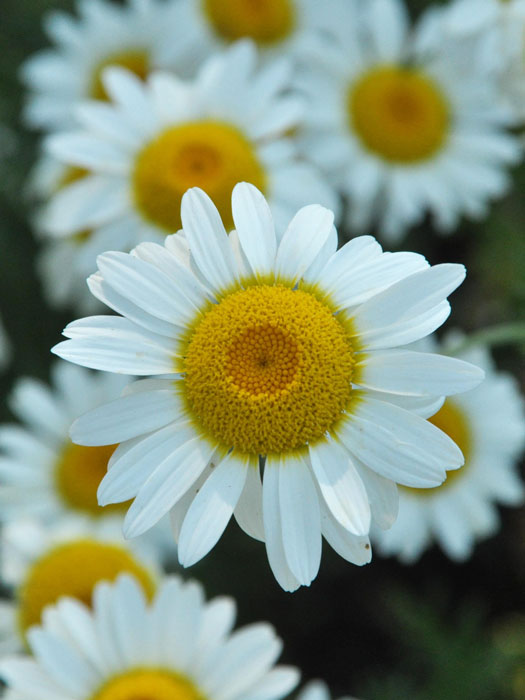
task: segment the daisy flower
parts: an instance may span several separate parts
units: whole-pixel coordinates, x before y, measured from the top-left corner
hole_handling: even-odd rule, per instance
[[[87,522],[119,517],[125,512],[125,506],[113,506],[107,510],[98,506],[96,492],[100,481],[106,472],[107,463],[117,445],[94,448],[88,448],[73,444],[69,438],[69,428],[74,419],[92,408],[118,397],[129,378],[116,375],[98,375],[60,361],[52,369],[52,387],[48,386],[36,379],[22,378],[17,381],[9,401],[12,412],[19,418],[21,425],[3,424],[0,428],[0,520],[7,522],[29,516],[40,516],[45,522],[56,521],[67,515],[74,515]]]
[[[525,445],[525,416],[523,400],[513,377],[505,372],[497,371],[486,348],[477,347],[462,353],[461,357],[485,369],[486,378],[482,385],[462,395],[446,399],[442,407],[429,421],[452,437],[462,450],[465,457],[465,465],[461,470],[452,472],[440,487],[430,490],[400,488],[399,518],[389,532],[378,532],[376,540],[380,551],[386,554],[395,554],[406,564],[418,559],[426,548],[435,540],[452,560],[464,560],[470,556],[476,540],[494,534],[500,525],[495,503],[515,506],[523,502],[525,490],[517,468],[517,460]]]
[[[391,240],[398,239],[405,229],[421,221],[426,212],[431,212],[436,227],[443,231],[453,230],[462,214],[478,218],[486,214],[488,200],[503,193],[510,182],[504,168],[520,160],[521,150],[518,141],[504,130],[511,117],[500,103],[495,84],[482,73],[459,71],[452,51],[429,52],[419,47],[417,31],[411,34],[406,9],[400,0],[371,0],[363,4],[361,33],[352,26],[341,27],[340,36],[327,47],[310,45],[300,85],[308,100],[302,144],[304,154],[331,175],[332,182],[349,200],[348,223],[355,230],[365,230],[377,223],[382,234]],[[425,22],[425,34],[430,30]]]
[[[68,128],[74,124],[74,109],[78,101],[89,98],[109,99],[101,78],[102,70],[108,66],[123,66],[143,80],[154,69],[177,69],[175,56],[176,46],[173,41],[173,32],[176,26],[175,11],[178,0],[129,0],[120,6],[106,0],[79,0],[77,4],[78,18],[56,10],[46,16],[44,27],[54,47],[40,51],[26,61],[22,68],[22,78],[30,91],[25,110],[26,121],[30,126],[52,130]]]
[[[315,0],[266,0],[260,3],[249,0],[180,0],[177,12],[177,26],[172,37],[177,49],[177,64],[187,74],[192,74],[202,61],[221,48],[239,39],[250,39],[255,42],[263,54],[271,57],[277,55],[295,55],[299,47],[312,36],[330,34],[339,24],[355,14],[355,0],[326,0],[322,2]]]
[[[86,446],[120,442],[98,491],[100,504],[135,499],[125,518],[125,536],[140,535],[171,509],[180,562],[187,567],[202,558],[217,542],[234,512],[239,525],[252,537],[265,541],[271,569],[282,587],[289,591],[310,583],[317,573],[321,556],[321,533],[342,557],[361,565],[370,559],[368,535],[371,513],[385,527],[394,521],[397,504],[396,482],[426,488],[442,483],[447,469],[460,467],[464,459],[453,441],[423,418],[435,412],[435,398],[476,386],[482,371],[457,359],[392,349],[422,337],[443,323],[451,310],[446,298],[466,275],[462,265],[429,266],[422,256],[411,253],[386,254],[372,237],[355,238],[336,253],[337,241],[332,212],[314,204],[298,211],[279,243],[268,204],[256,188],[243,182],[233,190],[232,207],[236,230],[228,236],[215,206],[203,191],[194,188],[182,197],[183,233],[166,238],[165,247],[144,243],[131,254],[109,252],[99,257],[99,272],[89,280],[93,293],[123,316],[93,316],[71,323],[63,332],[69,339],[56,346],[53,352],[71,361],[105,371],[172,376],[140,380],[131,386],[127,396],[88,413],[72,425],[72,440]],[[264,462],[264,477],[261,485],[260,462]]]
[[[133,236],[137,232],[153,240],[181,229],[180,204],[183,193],[192,186],[202,187],[214,200],[227,227],[231,229],[230,202],[233,186],[244,179],[259,187],[269,199],[278,221],[284,226],[296,209],[310,201],[318,201],[333,208],[338,202],[314,166],[299,161],[293,141],[283,134],[300,123],[303,103],[289,93],[290,66],[284,59],[261,70],[256,67],[256,49],[251,42],[241,42],[207,62],[193,82],[185,82],[166,74],[154,74],[144,85],[130,73],[120,69],[107,69],[103,80],[115,104],[87,104],[77,113],[85,131],[55,135],[48,140],[49,151],[67,164],[88,169],[88,176],[59,192],[50,204],[44,225],[55,236],[85,229],[109,228],[114,236]]]
[[[299,675],[295,668],[275,665],[283,644],[269,623],[251,624],[232,633],[236,608],[232,599],[224,597],[205,602],[201,586],[195,582],[184,583],[176,577],[167,578],[150,604],[146,601],[140,588],[132,577],[123,575],[112,585],[104,582],[97,585],[93,595],[93,609],[89,610],[78,601],[66,597],[44,611],[42,626],[30,629],[28,638],[34,658],[7,657],[0,662],[0,674],[19,700],[31,700],[36,697],[48,700],[136,700],[140,698],[191,700],[278,700],[295,687]]]
[[[324,682],[316,680],[308,683],[297,695],[297,700],[331,700],[331,695],[327,686]],[[338,700],[357,700],[356,698],[352,698],[348,696],[344,696]]]
[[[42,527],[42,523],[31,519],[20,519],[4,527],[2,534],[2,581],[13,591],[13,600],[3,602],[0,608],[0,654],[23,648],[28,629],[35,624],[40,624],[44,608],[66,595],[76,598],[87,605],[91,604],[93,589],[99,581],[116,579],[118,575],[125,572],[133,575],[149,598],[153,596],[160,573],[158,558],[155,551],[139,540],[130,544],[123,540],[119,523],[115,519],[88,526],[74,518],[65,518],[54,526]]]

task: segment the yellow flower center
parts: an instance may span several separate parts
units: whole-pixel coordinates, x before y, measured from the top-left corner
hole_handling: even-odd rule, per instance
[[[405,164],[426,160],[433,156],[443,145],[449,133],[450,118],[447,100],[433,79],[414,69],[394,66],[379,66],[366,73],[351,88],[348,95],[348,104],[350,127],[358,136],[367,149],[388,161]]]
[[[296,23],[295,10],[292,0],[203,0],[204,10],[216,33],[226,41],[234,41],[244,37],[250,37],[256,42],[265,45],[276,43],[288,37],[294,29]]]
[[[90,97],[98,100],[109,101],[110,99],[102,81],[102,74],[105,68],[112,66],[118,66],[128,70],[144,81],[147,77],[150,71],[150,62],[148,52],[139,50],[129,50],[109,56],[98,64],[94,71],[91,83],[90,93]]]
[[[147,220],[170,232],[181,229],[180,208],[182,196],[190,187],[197,186],[207,192],[217,206],[227,230],[233,228],[231,213],[231,195],[233,188],[238,182],[248,181],[264,192],[266,181],[265,174],[252,145],[239,130],[229,124],[211,121],[201,121],[172,127],[162,133],[139,153],[133,175],[133,189],[136,205]]]
[[[113,581],[120,574],[126,572],[135,576],[150,599],[154,592],[154,584],[150,574],[142,564],[136,560],[130,552],[120,546],[87,539],[80,539],[59,545],[47,552],[34,563],[18,591],[19,612],[19,624],[23,635],[31,626],[40,623],[42,611],[47,605],[55,603],[61,596],[71,596],[90,606],[94,586],[101,580]]]
[[[463,476],[467,468],[472,449],[472,437],[468,419],[463,410],[453,399],[447,398],[440,410],[427,420],[444,432],[456,443],[463,453],[465,460],[464,466],[459,469],[447,472],[447,479],[437,489],[446,488],[456,481],[457,478]],[[415,493],[430,497],[437,488],[425,489],[402,487],[413,493]]]
[[[350,402],[352,370],[354,362],[348,330],[339,316],[335,316],[330,308],[309,292],[280,285],[262,285],[232,292],[215,305],[211,305],[192,331],[183,353],[185,374],[184,394],[189,410],[205,433],[226,449],[234,448],[239,452],[251,455],[277,453],[299,449],[319,439],[337,424]]]
[[[97,490],[101,480],[106,474],[108,461],[117,445],[94,447],[89,447],[68,443],[64,449],[57,463],[55,471],[56,487],[65,504],[69,507],[96,516],[102,516],[114,511],[125,512],[129,506],[129,502],[111,505],[103,508],[98,505],[97,498]]]
[[[204,700],[203,696],[189,679],[172,671],[160,669],[135,669],[112,678],[89,700]]]

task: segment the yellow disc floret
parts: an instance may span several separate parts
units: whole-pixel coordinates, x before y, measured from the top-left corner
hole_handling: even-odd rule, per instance
[[[149,597],[153,596],[154,586],[150,573],[129,551],[118,545],[87,539],[79,539],[59,545],[47,552],[33,564],[18,592],[19,612],[19,624],[23,634],[31,626],[39,623],[43,609],[48,605],[54,603],[62,596],[71,596],[90,606],[94,586],[101,580],[113,581],[119,574],[127,572],[135,577]]]
[[[130,503],[114,504],[103,508],[98,505],[97,498],[97,489],[107,470],[108,461],[117,445],[89,447],[68,443],[63,450],[55,468],[55,481],[58,492],[67,507],[97,516],[105,515],[114,510],[125,512]]]
[[[106,101],[110,100],[102,81],[102,74],[105,68],[112,66],[118,66],[128,70],[144,81],[148,76],[150,69],[150,61],[148,53],[142,50],[129,50],[109,56],[98,64],[95,69],[93,75],[90,92],[90,96],[95,99]]]
[[[447,479],[437,488],[441,489],[450,485],[455,482],[457,478],[465,474],[472,451],[472,437],[470,425],[464,411],[453,399],[447,398],[440,410],[428,420],[434,425],[447,434],[458,446],[464,455],[465,463],[461,468],[447,472]],[[410,492],[425,495],[431,495],[437,489],[423,489],[403,487]]]
[[[393,66],[379,66],[364,75],[351,87],[348,97],[348,105],[350,126],[367,149],[388,161],[406,164],[426,160],[433,156],[445,143],[449,130],[450,118],[447,100],[433,79],[416,69]]]
[[[202,188],[212,199],[217,207],[228,230],[233,227],[231,212],[231,196],[234,185],[242,181],[250,182],[264,192],[266,181],[265,174],[252,145],[238,129],[226,123],[211,121],[201,121],[172,127],[162,133],[138,154],[133,175],[133,192],[136,205],[146,219],[169,232],[181,229],[180,208],[183,193],[195,186]]]
[[[226,41],[233,41],[246,37],[252,38],[255,42],[265,45],[276,43],[288,37],[292,32],[296,23],[295,10],[292,0],[203,0],[205,12],[216,34]]]
[[[328,306],[309,292],[280,285],[263,285],[234,291],[209,309],[190,335],[184,354],[185,369],[184,394],[189,409],[206,435],[225,448],[252,455],[278,453],[299,449],[318,440],[328,431],[334,428],[350,401],[352,370],[354,362],[352,348],[345,327]]]
[[[146,669],[136,669],[113,677],[89,700],[204,700],[204,697],[190,680],[181,675],[169,670],[144,668]]]

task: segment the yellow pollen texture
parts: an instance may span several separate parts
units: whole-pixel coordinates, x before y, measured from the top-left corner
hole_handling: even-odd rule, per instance
[[[136,669],[112,678],[89,700],[205,700],[191,681],[183,676],[169,670],[159,669]]]
[[[348,97],[348,104],[350,127],[358,136],[367,149],[388,161],[407,164],[429,159],[442,147],[448,135],[450,120],[449,110],[446,98],[432,78],[415,69],[393,66],[379,66],[364,75],[351,87]]]
[[[234,41],[244,37],[250,37],[256,42],[265,45],[276,43],[288,37],[292,32],[296,23],[295,10],[292,0],[203,0],[205,13],[208,17],[215,32],[226,41]]]
[[[110,97],[107,93],[102,80],[102,74],[105,68],[112,66],[118,66],[126,69],[133,73],[142,80],[145,81],[150,71],[150,61],[148,53],[142,50],[128,50],[109,56],[98,64],[94,71],[92,81],[90,92],[90,96],[94,99],[106,101],[110,101]]]
[[[110,505],[103,508],[98,505],[97,498],[97,490],[101,480],[106,474],[108,461],[117,445],[94,447],[87,447],[68,442],[62,453],[55,470],[55,477],[57,489],[65,504],[70,508],[97,516],[106,515],[111,512],[125,512],[129,506],[129,502]]]
[[[467,416],[463,410],[453,399],[447,398],[440,410],[427,420],[444,432],[456,443],[463,453],[465,460],[465,464],[459,469],[447,472],[447,479],[436,489],[442,489],[449,486],[464,475],[468,465],[472,449],[472,438]],[[436,488],[424,489],[402,487],[408,489],[408,491],[424,495],[432,495]]]
[[[337,423],[350,402],[353,354],[347,331],[330,309],[309,292],[280,285],[263,285],[235,291],[209,309],[189,337],[185,355],[184,394],[189,410],[208,437],[226,449],[234,448],[241,453],[252,455],[278,453],[299,449],[318,440]]]
[[[44,554],[31,568],[25,580],[21,585],[17,595],[19,606],[19,620],[20,628],[23,634],[31,626],[39,623],[44,607],[55,602],[62,596],[71,596],[90,606],[93,588],[101,580],[113,581],[120,574],[126,572],[133,575],[143,587],[145,593],[151,598],[154,592],[154,584],[149,573],[142,564],[135,560],[131,553],[119,546],[88,539],[79,539],[59,545]]]
[[[231,196],[233,188],[238,182],[244,181],[252,183],[264,193],[266,182],[265,173],[258,159],[253,146],[238,129],[226,123],[211,121],[199,121],[171,127],[147,145],[138,155],[133,175],[133,192],[136,205],[146,219],[169,232],[181,229],[180,207],[183,194],[190,188],[196,186],[201,188],[211,197],[218,209],[227,230],[234,228],[231,213]]]

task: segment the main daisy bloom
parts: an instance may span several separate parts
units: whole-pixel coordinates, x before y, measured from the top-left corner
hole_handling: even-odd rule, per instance
[[[38,52],[23,64],[21,76],[30,91],[24,113],[27,123],[35,127],[53,130],[68,128],[74,124],[74,109],[79,101],[90,98],[109,99],[101,78],[102,71],[108,66],[123,66],[143,80],[154,69],[177,70],[176,47],[173,41],[173,33],[177,23],[175,11],[178,0],[128,0],[121,6],[106,0],[77,0],[77,17],[56,10],[47,14],[44,23],[44,29],[53,43],[52,47]]]
[[[517,462],[525,446],[525,419],[524,402],[514,378],[509,374],[496,369],[487,348],[480,346],[461,353],[461,357],[485,369],[486,377],[482,385],[464,394],[446,399],[443,406],[428,420],[452,437],[461,448],[465,457],[465,465],[461,470],[450,473],[442,485],[432,490],[400,488],[399,518],[389,532],[378,532],[376,539],[380,551],[386,554],[396,554],[404,563],[413,563],[435,540],[452,560],[466,560],[472,553],[476,541],[495,533],[500,525],[496,505],[516,506],[524,502],[525,486],[519,475]],[[458,337],[445,341],[444,350],[451,349],[458,343]]]
[[[240,181],[249,181],[263,191],[270,201],[279,225],[284,227],[297,208],[315,200],[334,209],[338,199],[314,166],[299,161],[294,141],[284,134],[299,125],[302,118],[302,102],[290,93],[290,65],[285,59],[258,69],[256,48],[249,42],[241,42],[205,63],[194,81],[184,82],[168,74],[155,74],[144,84],[124,69],[106,69],[104,83],[115,104],[86,104],[77,114],[85,130],[52,136],[48,142],[50,151],[67,165],[88,169],[87,176],[60,191],[51,203],[43,223],[52,236],[79,230],[108,228],[128,237],[138,231],[152,241],[181,229],[180,205],[183,192],[195,185],[205,190],[215,202],[227,227],[231,228],[230,200],[234,185]]]
[[[260,3],[249,0],[180,0],[177,9],[177,26],[174,32],[173,40],[177,48],[177,62],[187,74],[191,74],[201,61],[221,48],[241,39],[252,39],[265,56],[294,55],[302,43],[314,36],[332,33],[339,24],[355,14],[355,0],[326,0],[322,2],[315,0],[266,0]]]
[[[122,575],[113,586],[102,582],[95,588],[92,611],[74,599],[65,598],[45,610],[42,626],[30,629],[28,637],[34,658],[8,657],[0,661],[0,674],[18,700],[31,700],[44,697],[48,700],[137,700],[143,698],[190,700],[277,700],[291,691],[297,683],[298,673],[295,668],[274,665],[283,647],[272,626],[266,623],[251,624],[233,632],[235,606],[232,599],[224,597],[205,602],[201,586],[195,582],[184,583],[174,576],[165,580],[150,604],[132,576]]]
[[[89,525],[76,518],[68,517],[55,524],[44,527],[41,521],[22,518],[5,526],[2,532],[2,583],[11,590],[11,600],[0,602],[0,655],[24,648],[28,631],[34,624],[40,624],[45,607],[55,603],[64,596],[74,597],[86,605],[91,605],[94,588],[98,582],[115,580],[122,573],[133,575],[148,597],[152,598],[160,577],[160,552],[139,539],[128,542],[123,540],[119,523],[114,520]]]
[[[383,236],[391,240],[398,239],[407,228],[421,221],[430,212],[437,230],[452,231],[462,215],[478,218],[486,214],[489,199],[502,194],[510,183],[505,168],[521,159],[519,142],[506,131],[512,115],[502,106],[496,84],[481,70],[459,71],[459,61],[442,34],[436,38],[436,51],[422,50],[418,29],[411,33],[406,9],[400,0],[370,0],[361,7],[361,32],[353,26],[342,26],[339,37],[329,47],[312,44],[307,51],[300,84],[309,101],[302,143],[305,157],[311,159],[331,177],[331,181],[348,199],[348,223],[354,230],[363,231],[377,223]],[[439,22],[432,22],[433,32],[443,25]],[[428,33],[430,25],[425,21],[424,30]]]
[[[125,518],[124,532],[129,538],[144,532],[170,509],[182,565],[191,565],[213,548],[234,512],[239,525],[251,536],[265,541],[270,565],[280,585],[288,591],[310,583],[317,573],[321,555],[321,534],[344,557],[361,565],[371,557],[367,537],[372,513],[383,527],[394,522],[397,503],[395,482],[427,488],[442,483],[447,471],[463,464],[461,452],[449,437],[423,419],[435,411],[436,397],[464,390],[480,382],[482,371],[459,360],[392,349],[425,336],[444,322],[451,309],[445,297],[462,282],[465,272],[461,264],[430,267],[422,256],[411,253],[386,254],[372,237],[355,238],[336,253],[337,241],[332,212],[316,204],[300,209],[278,242],[268,203],[257,189],[246,183],[236,186],[231,203],[236,230],[228,236],[215,206],[202,190],[189,190],[182,202],[183,233],[166,238],[165,247],[145,243],[129,254],[110,252],[99,257],[99,272],[89,280],[94,294],[123,316],[96,316],[73,322],[63,332],[69,339],[56,346],[53,351],[67,360],[102,370],[143,375],[171,375],[135,382],[126,396],[85,415],[72,425],[72,440],[85,446],[120,442],[99,490],[100,504],[135,499]]]

